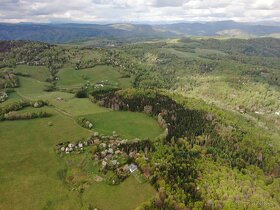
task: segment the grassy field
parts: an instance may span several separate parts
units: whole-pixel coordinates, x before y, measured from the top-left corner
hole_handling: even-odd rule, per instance
[[[154,196],[156,192],[149,184],[145,183],[139,183],[134,176],[131,176],[125,180],[121,185],[117,186],[110,186],[104,183],[98,183],[94,185],[94,186],[84,193],[83,201],[88,204],[99,209],[106,210],[123,210],[127,209],[130,210],[135,209],[138,205]]]
[[[63,182],[66,169],[65,161],[57,157],[54,150],[54,145],[60,142],[70,140],[74,140],[89,136],[90,132],[82,128],[69,118],[53,110],[53,108],[43,108],[43,110],[53,113],[53,117],[42,119],[4,122],[0,122],[0,137],[1,135],[0,147],[5,148],[0,155],[0,209],[80,209],[84,206],[88,206],[91,203],[103,209],[132,209],[154,195],[155,191],[150,185],[145,183],[141,184],[132,177],[121,184],[117,186],[110,186],[105,183],[94,184],[84,192],[83,197],[75,191],[69,191],[69,187]],[[33,108],[29,108],[21,112],[38,110]],[[52,122],[54,126],[49,126],[47,122]]]
[[[89,99],[85,98],[82,99],[76,98],[71,94],[70,93],[71,96],[67,98],[62,98],[65,100],[59,101],[55,98],[52,98],[48,100],[56,107],[72,115],[72,116],[76,116],[90,114],[101,113],[106,112],[110,112],[111,110],[101,107],[96,104],[92,103]],[[60,92],[56,93],[59,94],[59,93]]]
[[[35,66],[21,65],[17,65],[15,69],[16,72],[25,73],[29,74],[31,77],[32,78],[36,79],[43,82],[47,80],[46,79],[50,77],[51,75],[47,67],[43,66]]]
[[[156,121],[150,117],[142,113],[131,112],[115,111],[110,112],[100,113],[89,115],[85,115],[85,117],[94,123],[94,129],[102,133],[111,134],[114,130],[121,136],[129,139],[134,138],[148,138],[152,139],[159,136],[162,130]]]
[[[17,92],[21,97],[22,95],[24,96],[31,99],[34,98],[43,98],[52,93],[45,92],[43,91],[45,86],[49,83],[39,81],[31,78],[24,77],[20,77],[20,86],[21,87],[17,88]]]
[[[47,83],[43,81],[43,77],[34,74],[31,78],[25,77],[20,77],[20,87],[15,89],[16,92],[11,93],[9,99],[0,106],[4,106],[19,100],[24,99],[34,100],[41,99],[49,101],[52,106],[40,108],[34,108],[30,107],[19,111],[20,113],[46,111],[52,113],[52,117],[40,119],[0,122],[0,147],[5,148],[0,154],[0,209],[28,209],[32,210],[43,209],[87,209],[90,205],[104,210],[108,209],[113,210],[127,210],[134,209],[143,202],[153,197],[156,192],[148,183],[140,183],[135,177],[131,176],[119,185],[115,186],[108,185],[106,182],[94,183],[90,185],[82,194],[75,190],[70,190],[72,187],[65,183],[65,178],[68,168],[66,160],[57,156],[53,147],[58,143],[68,141],[73,141],[90,136],[92,132],[78,125],[75,120],[80,116],[85,116],[93,120],[95,124],[95,130],[106,134],[110,134],[114,131],[127,138],[142,138],[146,137],[153,138],[159,135],[162,131],[155,120],[141,113],[123,112],[114,111],[99,106],[93,103],[88,99],[81,99],[75,98],[73,94],[62,92],[43,92],[44,88]],[[97,78],[93,77],[91,78],[98,80],[106,76],[106,74]],[[89,157],[87,161],[92,161]],[[51,121],[52,126],[48,125]],[[62,99],[58,101],[58,97]]]
[[[121,78],[121,75],[116,68],[110,66],[100,65],[93,68],[83,69],[79,70],[75,70],[72,68],[64,68],[59,71],[58,75],[59,77],[58,86],[63,87],[73,88],[82,86],[84,84],[88,81],[92,83],[100,82],[103,81],[108,80],[108,81],[118,85],[123,88],[131,86],[131,79],[129,78]]]
[[[85,137],[89,135],[88,131],[80,127],[72,121],[61,115],[56,114],[50,118],[22,121],[0,122],[0,137],[1,135],[0,147],[5,148],[0,155],[0,175],[1,179],[0,186],[0,209],[80,209],[80,202],[76,193],[70,192],[58,175],[62,173],[65,169],[65,163],[58,159],[54,151],[54,145],[62,141],[78,138]],[[53,122],[53,126],[48,126],[49,121]]]

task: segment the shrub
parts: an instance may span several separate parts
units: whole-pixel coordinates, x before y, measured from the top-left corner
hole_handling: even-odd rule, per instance
[[[81,89],[79,90],[75,93],[75,97],[80,98],[86,98],[87,96],[87,91],[85,89]]]
[[[90,121],[84,117],[80,117],[78,120],[78,123],[83,127],[88,129],[92,129],[94,124]]]
[[[44,112],[34,113],[30,112],[26,113],[18,113],[15,111],[14,111],[4,114],[4,120],[26,120],[38,118],[43,118],[50,117],[51,115],[50,113]]]
[[[51,85],[46,85],[43,90],[46,92],[51,92],[56,90],[56,88],[54,84],[49,84]]]

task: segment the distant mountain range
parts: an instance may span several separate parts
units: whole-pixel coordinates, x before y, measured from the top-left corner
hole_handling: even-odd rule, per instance
[[[164,38],[171,37],[194,36],[219,36],[242,37],[250,37],[269,36],[280,37],[280,23],[262,23],[258,24],[244,23],[240,23],[232,21],[220,21],[218,22],[208,22],[202,23],[196,22],[192,23],[188,22],[168,24],[156,24],[152,25],[146,24],[132,24],[128,23],[110,24],[76,24],[72,23],[62,24],[44,24],[22,23],[14,24],[0,23],[0,40],[27,40],[40,41],[52,43],[62,43],[85,40],[97,37],[113,38],[119,38],[123,39],[130,38]]]

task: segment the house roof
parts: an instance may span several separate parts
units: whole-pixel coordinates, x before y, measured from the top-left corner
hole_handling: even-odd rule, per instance
[[[138,169],[137,165],[133,164],[132,163],[129,167],[130,172],[132,172]]]

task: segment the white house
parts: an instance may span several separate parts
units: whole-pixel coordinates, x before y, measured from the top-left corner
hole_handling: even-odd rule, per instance
[[[137,165],[136,165],[132,163],[129,167],[129,171],[132,173],[138,169]]]

